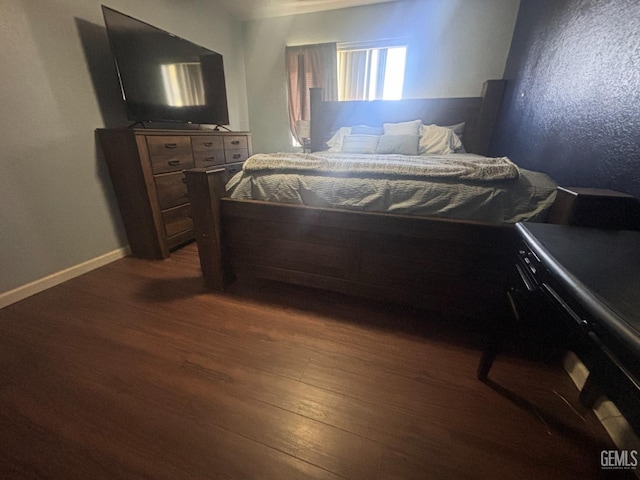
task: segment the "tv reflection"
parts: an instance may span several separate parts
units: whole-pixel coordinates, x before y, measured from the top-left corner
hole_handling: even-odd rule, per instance
[[[190,106],[205,105],[205,94],[201,63],[199,62],[182,62],[178,63],[164,64],[160,65],[167,105],[174,107],[183,107]]]

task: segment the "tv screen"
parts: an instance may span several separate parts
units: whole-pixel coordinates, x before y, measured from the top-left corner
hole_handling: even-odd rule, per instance
[[[229,123],[223,60],[222,55],[102,5],[102,10],[126,108],[128,119],[143,122],[173,122],[224,125]]]

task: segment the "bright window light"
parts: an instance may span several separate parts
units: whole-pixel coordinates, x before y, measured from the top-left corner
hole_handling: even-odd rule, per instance
[[[406,56],[406,47],[396,47],[387,49],[387,59],[385,71],[383,91],[383,100],[398,100],[402,98]]]

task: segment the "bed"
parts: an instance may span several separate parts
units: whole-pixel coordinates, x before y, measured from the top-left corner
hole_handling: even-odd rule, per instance
[[[193,169],[185,172],[204,282],[209,288],[223,290],[231,280],[250,276],[413,305],[460,315],[483,318],[505,312],[503,291],[509,283],[515,240],[514,221],[542,221],[553,200],[555,183],[535,172],[524,173],[507,160],[485,159],[504,90],[504,80],[485,82],[482,97],[362,102],[323,102],[321,90],[312,89],[311,124],[311,154],[295,156],[288,154],[256,156],[245,163],[245,169],[225,185],[224,169]],[[432,125],[446,126],[453,130],[464,127],[459,153],[451,152],[446,161],[455,158],[453,170],[463,169],[472,187],[505,190],[504,185],[519,181],[508,177],[516,168],[516,179],[531,176],[524,183],[542,181],[541,195],[526,213],[515,213],[511,218],[474,216],[474,208],[464,207],[465,213],[459,214],[406,205],[406,192],[400,193],[400,208],[396,202],[380,211],[380,198],[348,205],[335,204],[320,192],[337,190],[333,185],[305,183],[310,177],[321,182],[336,182],[349,177],[370,186],[377,181],[388,183],[379,161],[365,153],[371,145],[358,145],[360,132],[352,127],[383,128],[378,143],[386,136],[386,129],[403,128],[417,119],[422,128]],[[445,190],[455,188],[459,181],[451,177],[423,178],[411,155],[398,154],[397,137],[386,157],[400,170],[392,174],[403,182],[413,182],[408,196],[426,196],[416,189],[425,180]],[[460,165],[501,160],[496,188],[466,172]],[[344,132],[340,148],[334,148],[338,132],[346,127],[352,130]],[[307,200],[290,185],[302,186],[312,201]],[[355,152],[344,148],[346,142],[355,147]],[[334,162],[337,149],[344,158]],[[338,197],[349,202],[349,195],[342,194]],[[434,163],[446,163],[443,159],[435,158]]]

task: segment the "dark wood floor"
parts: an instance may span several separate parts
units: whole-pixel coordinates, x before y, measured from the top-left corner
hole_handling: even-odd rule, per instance
[[[164,262],[126,258],[6,308],[0,311],[0,478],[112,479],[117,478],[152,479],[328,479],[601,478],[600,450],[613,447],[592,413],[578,406],[576,388],[560,368],[509,356],[499,358],[492,372],[493,386],[475,380],[481,338],[479,326],[429,313],[276,284],[240,283],[224,294],[203,293],[194,245],[189,245]]]

